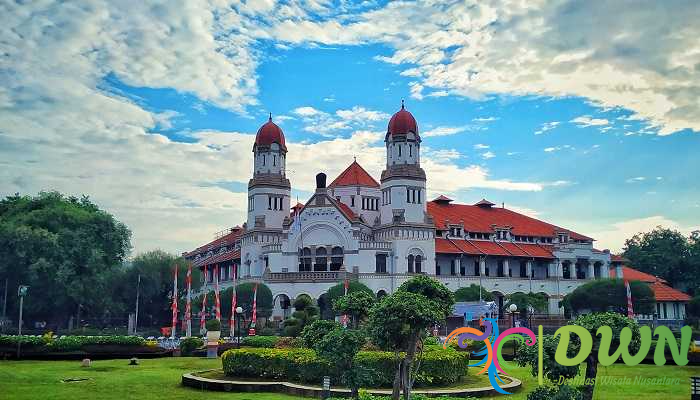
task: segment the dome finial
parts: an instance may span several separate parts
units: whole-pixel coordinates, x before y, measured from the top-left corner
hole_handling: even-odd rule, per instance
[[[269,120],[271,123],[272,119],[272,114],[270,111],[269,116]]]
[[[404,109],[404,99],[402,99],[401,102],[401,109]]]

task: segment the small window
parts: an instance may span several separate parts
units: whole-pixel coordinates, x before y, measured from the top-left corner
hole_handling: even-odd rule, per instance
[[[351,206],[354,207],[355,205],[355,196],[351,196]]]
[[[398,147],[398,156],[401,157],[402,153],[402,147],[400,144]]]
[[[273,155],[273,166],[276,166],[276,155]]]
[[[266,164],[266,157],[263,153],[262,158],[262,165],[265,166]]]

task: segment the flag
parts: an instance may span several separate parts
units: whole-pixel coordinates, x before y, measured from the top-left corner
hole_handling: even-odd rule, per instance
[[[171,337],[175,337],[176,333],[177,323],[178,312],[177,305],[177,278],[178,268],[175,264],[173,287],[172,302],[172,322]]]
[[[249,333],[250,337],[255,335],[255,331],[257,316],[257,295],[258,285],[257,282],[254,288],[253,299],[252,317],[251,320],[251,328],[249,329]]]
[[[348,322],[348,316],[347,314],[343,314],[342,317],[342,324],[344,328],[347,328]],[[348,293],[349,284],[349,280],[346,278],[344,282],[344,295],[347,295]]]
[[[192,327],[191,320],[191,293],[192,271],[192,265],[189,263],[186,278],[187,295],[186,302],[185,317],[184,315],[185,325],[186,337],[191,337],[191,325]]]
[[[630,285],[628,280],[625,280],[626,293],[627,297],[627,316],[630,318],[634,318],[634,314],[632,300],[631,290]]]
[[[231,307],[230,328],[230,336],[233,337],[235,336],[235,323],[236,305],[237,301],[236,284],[236,264],[232,265],[233,277],[233,282],[232,303]]]
[[[216,319],[220,321],[221,319],[221,307],[219,289],[219,267],[217,264],[214,271],[216,276],[215,277],[215,313]]]
[[[291,233],[293,233],[301,231],[301,224],[300,209],[295,207],[295,211],[294,220],[290,230]]]
[[[204,292],[202,304],[202,308],[200,312],[200,333],[203,333],[205,329],[206,317],[207,296],[207,292],[205,290]]]

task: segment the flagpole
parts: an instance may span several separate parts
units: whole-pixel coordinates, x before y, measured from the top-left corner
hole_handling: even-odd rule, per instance
[[[235,321],[236,307],[237,299],[236,284],[236,280],[237,266],[233,263],[233,280],[232,303],[231,309],[230,326],[230,336],[232,339],[235,335]]]
[[[186,337],[192,337],[191,310],[191,290],[192,270],[192,266],[191,262],[188,266],[188,270],[186,279],[187,289],[187,299],[185,315],[186,323]]]
[[[138,329],[138,322],[139,308],[140,288],[141,275],[139,273],[137,281],[136,300],[135,316],[134,323],[134,331],[135,333]]]
[[[205,288],[203,295],[202,307],[200,311],[200,334],[203,334],[205,329],[206,318],[206,314],[207,296],[208,293]]]
[[[219,289],[219,277],[220,269],[219,271],[219,266],[218,263],[215,267],[215,302],[215,315],[216,319],[220,321],[221,319],[221,307]]]
[[[172,309],[172,321],[171,338],[175,338],[176,334],[177,324],[177,317],[178,313],[177,306],[177,277],[178,267],[176,263],[174,274],[173,298]]]
[[[253,301],[253,306],[251,322],[251,327],[249,331],[249,336],[255,336],[256,323],[257,317],[257,295],[258,285],[257,282],[254,288]]]

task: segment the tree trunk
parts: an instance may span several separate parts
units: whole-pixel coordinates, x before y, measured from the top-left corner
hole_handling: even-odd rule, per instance
[[[591,352],[591,353],[586,360],[586,368],[585,379],[586,379],[583,392],[584,400],[592,400],[594,392],[596,375],[597,375],[597,360],[594,355],[598,352]]]
[[[403,360],[399,359],[397,363],[396,371],[395,376],[392,393],[392,400],[400,400],[401,390],[401,384],[403,373],[402,375]]]
[[[404,363],[404,400],[410,400],[411,394],[412,385],[411,372],[412,364],[415,357],[417,344],[418,340],[418,334],[413,334],[411,338],[406,356]]]

